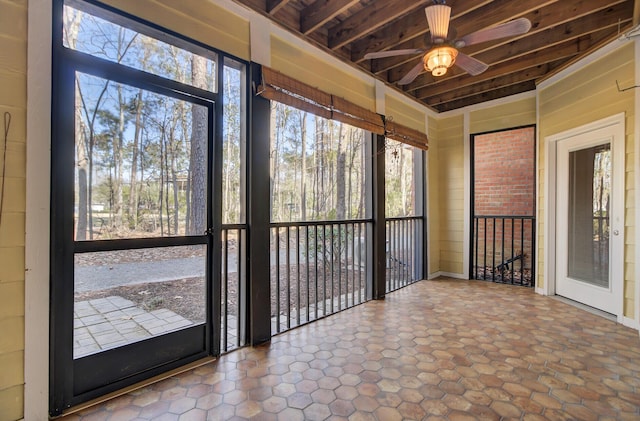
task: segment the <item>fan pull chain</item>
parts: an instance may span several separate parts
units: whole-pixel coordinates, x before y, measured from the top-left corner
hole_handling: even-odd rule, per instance
[[[6,173],[6,165],[7,163],[6,158],[8,141],[8,137],[11,121],[11,114],[8,112],[4,112],[4,143],[3,147],[2,168],[2,179],[0,187],[0,227],[2,222],[3,208],[5,195]]]

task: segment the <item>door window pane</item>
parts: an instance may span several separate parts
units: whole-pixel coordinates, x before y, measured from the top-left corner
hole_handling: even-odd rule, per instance
[[[63,45],[68,48],[146,72],[182,83],[215,92],[217,87],[216,78],[217,66],[215,53],[189,45],[192,51],[176,46],[180,40],[170,38],[167,34],[158,32],[155,38],[96,16],[83,10],[65,4],[63,12]],[[173,43],[162,42],[157,37],[168,39]],[[79,4],[86,9],[90,9],[91,5]],[[106,11],[100,10],[101,15],[109,15]],[[118,15],[113,15],[113,20],[118,20]],[[144,28],[150,32],[154,32],[149,28]]]
[[[602,287],[609,288],[609,215],[611,191],[611,152],[610,143],[586,149],[570,152],[569,159],[569,199],[568,274],[571,278]]]
[[[206,289],[205,285],[206,245],[113,251],[75,254],[74,270],[74,357],[76,358],[103,350],[125,345],[176,330],[204,323],[206,319]]]
[[[76,76],[75,145],[75,237],[77,241],[170,236],[202,235],[206,228],[206,218],[208,111],[206,107],[94,76],[77,72]]]

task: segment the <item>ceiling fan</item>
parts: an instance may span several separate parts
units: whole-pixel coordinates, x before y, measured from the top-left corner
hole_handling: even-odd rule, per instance
[[[425,70],[431,72],[433,76],[443,76],[451,66],[455,64],[471,75],[477,75],[487,70],[489,65],[459,51],[463,47],[494,40],[523,34],[529,31],[532,23],[526,18],[520,18],[489,28],[480,30],[464,36],[460,38],[456,38],[455,30],[449,30],[451,7],[444,4],[444,0],[434,0],[434,4],[425,8],[426,16],[431,35],[431,42],[423,49],[406,49],[385,51],[365,54],[364,59],[373,59],[413,54],[422,54],[422,60],[402,78],[398,81],[398,85],[406,85],[410,83],[421,73]]]

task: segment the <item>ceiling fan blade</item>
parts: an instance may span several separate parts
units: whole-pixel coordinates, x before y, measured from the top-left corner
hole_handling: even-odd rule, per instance
[[[413,68],[401,79],[396,83],[399,85],[406,85],[414,81],[419,74],[424,70],[424,66],[422,60],[420,60],[420,62]]]
[[[364,55],[364,59],[373,59],[391,57],[402,55],[416,54],[420,54],[424,53],[424,49],[402,49],[400,50],[393,50],[378,52],[368,53]]]
[[[455,64],[464,70],[469,74],[473,76],[479,75],[488,69],[488,65],[474,58],[463,53],[459,52],[455,61]]]
[[[455,41],[454,45],[458,48],[502,38],[514,36],[523,34],[527,32],[531,29],[531,22],[526,18],[519,18],[512,21],[490,28],[474,32],[463,37]]]

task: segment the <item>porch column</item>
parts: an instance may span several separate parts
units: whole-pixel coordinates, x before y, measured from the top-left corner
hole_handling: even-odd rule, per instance
[[[248,121],[250,122],[248,148],[249,173],[248,198],[249,211],[248,216],[249,235],[248,260],[249,275],[247,316],[248,330],[248,344],[255,345],[269,341],[271,337],[270,274],[270,234],[269,230],[270,216],[270,170],[269,166],[270,148],[270,101],[260,96],[255,96],[251,91]],[[256,86],[261,83],[261,66],[253,63],[250,65],[251,79],[251,85]]]
[[[386,232],[385,209],[385,137],[382,135],[374,135],[373,178],[373,207],[372,211],[373,221],[373,262],[372,299],[384,299],[386,290]]]

